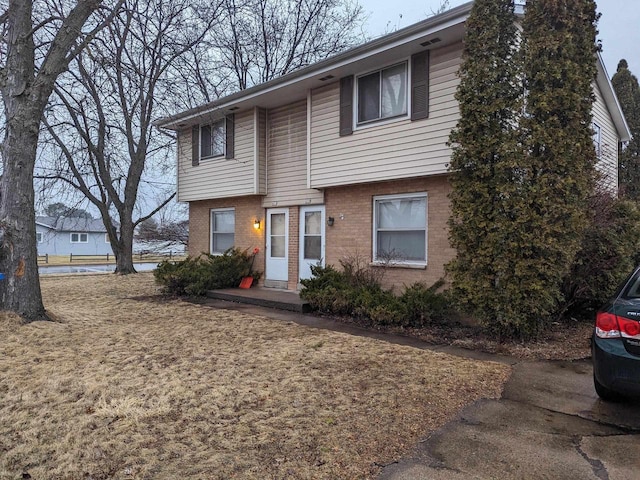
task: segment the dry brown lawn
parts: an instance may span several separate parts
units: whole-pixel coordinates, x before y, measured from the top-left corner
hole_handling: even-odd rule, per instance
[[[380,464],[390,463],[409,451],[418,441],[477,398],[498,396],[510,369],[497,363],[479,362],[285,322],[158,297],[151,273],[124,277],[112,275],[44,277],[42,283],[46,306],[58,321],[21,325],[17,318],[4,314],[0,318],[0,479],[282,479],[350,479],[375,477]]]

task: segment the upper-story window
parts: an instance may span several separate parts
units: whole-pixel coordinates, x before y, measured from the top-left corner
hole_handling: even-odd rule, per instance
[[[200,129],[200,144],[201,158],[221,156],[225,154],[225,119],[221,119],[208,125],[202,125]]]
[[[71,233],[70,238],[71,243],[88,243],[88,234],[86,233]]]
[[[347,136],[353,133],[355,127],[363,126],[389,119],[404,119],[409,118],[413,121],[429,118],[429,50],[425,50],[412,55],[410,60],[383,68],[355,77],[353,75],[342,77],[340,81],[339,128],[339,136]]]
[[[223,157],[230,159],[234,158],[234,146],[235,118],[235,114],[228,114],[223,118],[207,124],[199,125],[194,125],[191,132],[192,136],[192,166],[198,166],[201,159]]]
[[[601,140],[601,128],[598,124],[594,123],[592,124],[593,136],[593,140],[596,152],[596,157],[600,159],[602,151]]]
[[[357,123],[361,124],[373,121],[400,116],[407,114],[407,62],[399,64],[358,77],[357,84],[358,93],[357,118]]]

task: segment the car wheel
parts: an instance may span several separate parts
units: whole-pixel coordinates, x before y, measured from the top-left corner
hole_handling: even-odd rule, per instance
[[[602,400],[607,401],[615,402],[620,400],[621,396],[615,392],[608,388],[602,385],[597,379],[594,374],[593,378],[595,390],[598,395]]]

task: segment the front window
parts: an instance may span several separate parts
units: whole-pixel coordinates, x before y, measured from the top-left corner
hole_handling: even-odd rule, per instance
[[[407,62],[370,73],[359,77],[357,83],[358,94],[357,123],[360,124],[407,114]]]
[[[221,156],[225,154],[225,119],[222,119],[210,124],[201,126],[201,133],[200,137],[201,141],[201,158]]]
[[[71,233],[71,243],[88,243],[88,234],[86,233]]]
[[[427,193],[418,194],[374,197],[374,261],[381,262],[400,262],[425,264],[427,251]]]
[[[234,246],[235,236],[235,209],[220,209],[216,210],[211,210],[211,254],[222,254],[228,249]]]
[[[596,154],[597,158],[601,158],[601,127],[595,123],[592,124],[593,136],[593,140],[596,151]]]
[[[41,232],[37,232],[36,235],[37,244],[38,243],[42,243],[43,241],[43,234]]]

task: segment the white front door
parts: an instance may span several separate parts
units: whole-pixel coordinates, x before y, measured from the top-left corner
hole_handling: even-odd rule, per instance
[[[319,264],[324,265],[325,251],[325,206],[306,206],[300,208],[300,231],[299,236],[300,250],[299,267],[299,278],[304,279],[311,278],[311,266]]]
[[[265,280],[288,281],[288,209],[284,209],[267,209],[267,215],[266,238],[266,269]]]

